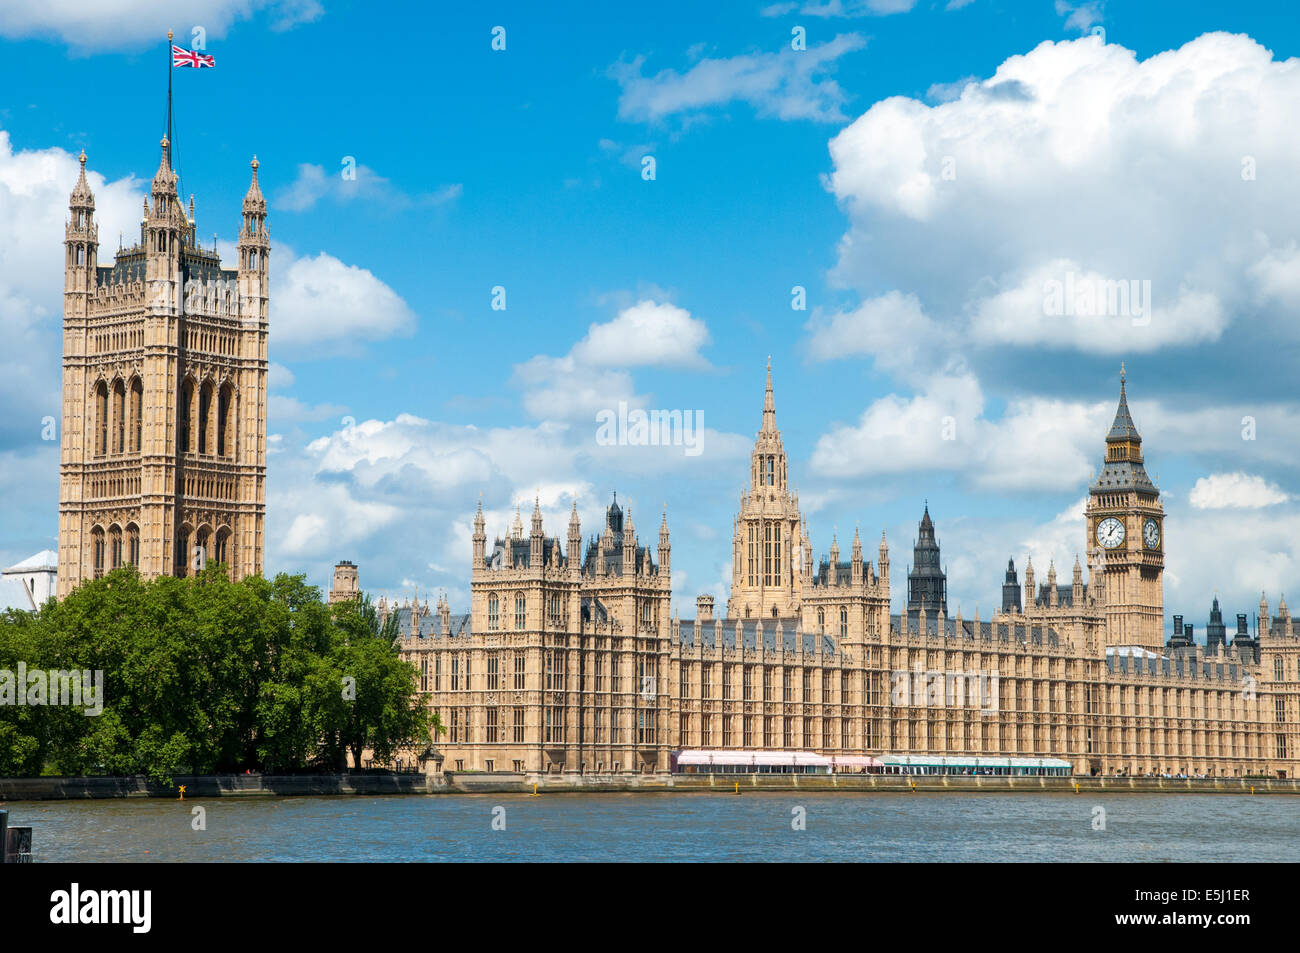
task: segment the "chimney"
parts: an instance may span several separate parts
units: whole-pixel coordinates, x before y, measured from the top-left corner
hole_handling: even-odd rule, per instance
[[[700,623],[713,621],[714,609],[714,597],[709,594],[702,594],[697,596],[697,619]]]

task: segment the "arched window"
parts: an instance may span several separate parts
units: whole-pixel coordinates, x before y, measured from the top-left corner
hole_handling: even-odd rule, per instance
[[[108,568],[112,570],[122,567],[123,547],[121,528],[115,525],[109,528],[108,539]]]
[[[211,531],[209,527],[203,525],[196,533],[193,547],[190,554],[191,568],[196,573],[206,567],[211,554]]]
[[[94,578],[99,578],[103,575],[105,563],[105,538],[103,528],[95,527],[92,531],[92,561]]]
[[[1274,661],[1275,679],[1281,681],[1284,677],[1284,663],[1281,655],[1275,657]]]
[[[229,457],[234,455],[233,440],[233,385],[228,381],[220,387],[218,402],[216,452],[218,456]]]
[[[139,527],[132,523],[127,525],[126,532],[126,562],[132,565],[139,566]]]
[[[228,543],[230,532],[229,528],[222,527],[217,531],[213,548],[212,558],[215,562],[227,565],[229,568],[229,560]]]
[[[819,608],[817,612],[817,622],[819,634],[825,634],[825,609]]]
[[[95,452],[98,457],[107,454],[108,440],[108,424],[109,408],[108,387],[105,382],[101,381],[95,387],[95,405],[96,409],[95,418],[96,427]]]
[[[142,421],[143,387],[140,377],[136,377],[131,381],[129,404],[129,430],[131,442],[130,452],[139,453],[142,449]]]
[[[212,442],[209,430],[211,422],[211,409],[213,389],[211,381],[205,380],[200,387],[198,411],[198,453],[202,454],[212,452]]]
[[[514,607],[515,620],[514,627],[517,629],[524,629],[526,625],[526,596],[522,593],[515,594]]]
[[[178,530],[175,542],[174,567],[174,575],[178,577],[184,577],[188,575],[191,561],[191,544],[193,532],[191,527],[183,524]]]
[[[182,385],[179,411],[178,430],[178,449],[182,452],[189,452],[193,451],[192,436],[192,424],[194,417],[194,384],[192,380],[187,378]]]
[[[840,607],[840,638],[846,638],[848,634],[848,612],[846,607]]]
[[[497,630],[499,626],[499,600],[497,594],[491,594],[488,600],[488,628],[493,631]]]
[[[126,389],[123,381],[119,379],[114,382],[112,398],[112,453],[125,453],[126,415]]]

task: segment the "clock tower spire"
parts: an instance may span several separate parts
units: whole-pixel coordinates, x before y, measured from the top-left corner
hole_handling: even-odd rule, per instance
[[[1104,576],[1098,589],[1104,593],[1107,623],[1105,640],[1107,645],[1135,645],[1158,651],[1164,644],[1163,599],[1163,508],[1159,500],[1159,491],[1145,471],[1140,437],[1127,403],[1125,366],[1121,365],[1119,401],[1113,423],[1106,437],[1106,452],[1102,470],[1090,487],[1085,516],[1087,551],[1096,554],[1095,564]]]

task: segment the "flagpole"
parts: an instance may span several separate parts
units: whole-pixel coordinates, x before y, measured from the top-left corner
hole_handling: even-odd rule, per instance
[[[171,160],[172,154],[172,148],[171,144],[172,136],[172,50],[173,31],[169,29],[167,34],[168,42],[167,50],[168,70],[168,99],[167,122],[168,157],[169,169],[173,164]]]

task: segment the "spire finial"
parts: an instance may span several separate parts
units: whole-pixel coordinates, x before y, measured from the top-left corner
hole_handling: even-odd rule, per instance
[[[87,158],[84,148],[81,151],[79,158],[80,164],[83,170],[86,164]]]
[[[1122,388],[1124,387],[1126,379],[1126,369],[1125,364],[1122,360],[1121,364],[1120,379]]]
[[[172,41],[174,37],[173,31],[169,28],[167,35],[169,41]]]

